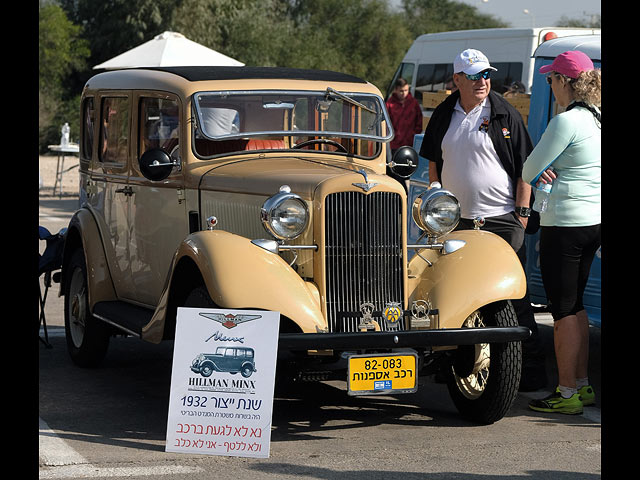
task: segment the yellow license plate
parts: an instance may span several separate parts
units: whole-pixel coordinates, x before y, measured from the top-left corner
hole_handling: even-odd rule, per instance
[[[408,352],[399,354],[386,354],[358,355],[350,356],[348,360],[348,394],[353,395],[362,395],[388,393],[411,393],[417,391],[417,354]]]

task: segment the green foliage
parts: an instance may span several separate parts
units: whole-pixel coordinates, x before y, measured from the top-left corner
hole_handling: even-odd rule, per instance
[[[287,2],[280,0],[183,0],[178,8],[173,11],[169,23],[170,30],[180,32],[191,40],[243,62],[248,66],[283,66],[282,61],[291,50],[291,40],[296,37],[292,21],[287,12]]]
[[[555,26],[560,27],[583,28],[601,28],[601,15],[599,14],[588,15],[588,20],[585,12],[585,17],[581,18],[570,18],[566,16],[561,16]]]
[[[414,38],[422,34],[448,31],[487,28],[496,28],[507,27],[507,24],[490,15],[480,14],[475,7],[459,2],[447,0],[402,0],[403,8],[406,14],[407,25]]]
[[[82,37],[82,29],[68,20],[63,10],[56,4],[49,3],[42,6],[39,11],[39,134],[41,150],[46,149],[46,144],[59,144],[61,127],[66,121],[70,124],[72,137],[78,135],[79,115],[78,93],[68,91],[65,87],[65,81],[72,74],[87,68],[86,60],[89,56],[88,41]]]

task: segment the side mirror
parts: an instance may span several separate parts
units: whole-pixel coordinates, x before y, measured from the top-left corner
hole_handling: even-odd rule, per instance
[[[147,151],[140,157],[139,162],[140,170],[145,177],[153,181],[160,181],[166,179],[172,172],[174,167],[179,166],[177,162],[173,161],[170,155],[162,149],[156,148]]]
[[[396,175],[404,179],[408,178],[417,170],[419,163],[419,157],[416,151],[412,147],[404,146],[395,151],[391,161],[388,165],[392,172]]]

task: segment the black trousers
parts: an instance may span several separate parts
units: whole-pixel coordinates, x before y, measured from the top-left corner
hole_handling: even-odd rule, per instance
[[[518,319],[519,325],[528,327],[531,331],[531,336],[522,343],[523,351],[523,367],[544,362],[544,351],[541,344],[535,319],[529,296],[528,285],[526,293],[522,299],[511,300]],[[518,257],[524,270],[526,262],[526,246],[524,240],[525,230],[515,213],[511,212],[500,216],[485,218],[485,224],[481,229],[498,235],[511,245]],[[456,230],[466,230],[474,228],[473,220],[461,218]]]
[[[586,287],[595,253],[600,246],[601,236],[601,225],[597,224],[592,226],[576,227],[541,227],[540,242],[540,266],[543,283],[552,315],[555,321],[583,310],[583,295]]]

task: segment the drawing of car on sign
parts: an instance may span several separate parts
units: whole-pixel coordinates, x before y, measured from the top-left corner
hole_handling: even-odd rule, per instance
[[[254,350],[248,347],[226,346],[218,346],[215,353],[200,353],[193,361],[191,367],[192,371],[200,374],[204,377],[209,377],[214,371],[227,372],[234,374],[240,372],[243,377],[247,378],[251,376],[253,372],[257,371],[254,362]]]

